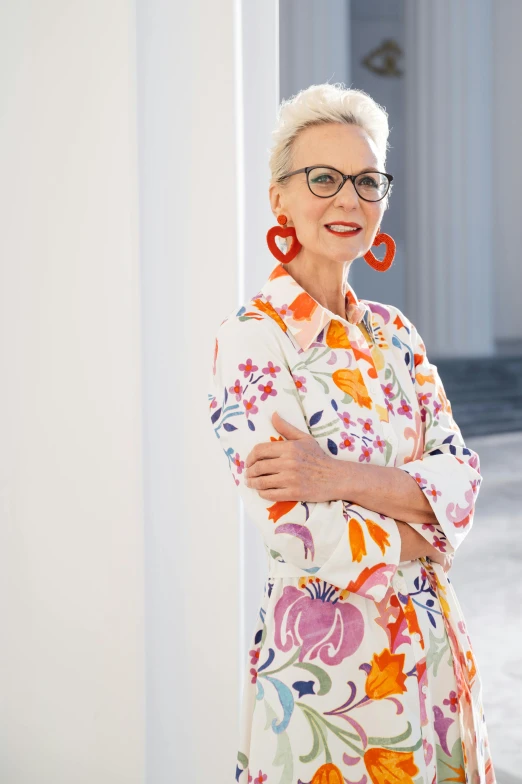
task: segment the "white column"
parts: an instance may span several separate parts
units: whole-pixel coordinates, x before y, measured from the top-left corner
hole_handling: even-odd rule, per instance
[[[406,311],[423,336],[430,356],[469,356],[491,354],[493,349],[492,234],[492,130],[491,0],[405,0],[407,141],[409,153],[406,159],[407,278]]]
[[[277,103],[277,1],[202,0],[181,4],[155,0],[138,0],[138,99],[144,363],[147,719],[147,779],[156,784],[178,781],[188,784],[232,780],[235,771],[245,634],[254,626],[259,594],[242,597],[259,549],[241,519],[240,499],[210,422],[207,398],[216,332],[221,321],[258,290],[272,266],[264,239],[272,220],[268,198],[268,149]]]
[[[280,44],[281,98],[288,98],[300,90],[314,84],[326,82],[334,83],[340,81],[349,86],[350,70],[350,0],[329,0],[325,2],[318,0],[283,0],[280,4]]]

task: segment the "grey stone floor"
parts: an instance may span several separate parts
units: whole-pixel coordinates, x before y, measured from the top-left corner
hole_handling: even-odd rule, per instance
[[[473,529],[457,553],[449,575],[463,611],[483,684],[484,708],[497,784],[522,784],[522,432],[469,438],[466,444],[479,453],[483,481],[477,502]]]

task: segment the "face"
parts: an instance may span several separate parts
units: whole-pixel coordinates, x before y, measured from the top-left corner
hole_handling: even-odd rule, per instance
[[[281,184],[272,184],[269,190],[271,206],[276,217],[282,213],[288,217],[287,226],[294,226],[297,236],[303,247],[296,260],[304,253],[307,257],[346,263],[364,255],[371,247],[387,205],[388,196],[377,202],[365,201],[359,197],[352,182],[348,179],[337,194],[327,198],[316,197],[308,187],[305,172],[291,176]],[[345,174],[358,174],[368,168],[383,172],[385,169],[374,142],[363,129],[356,125],[330,123],[306,128],[298,135],[294,143],[291,171],[313,165],[330,165]],[[355,223],[362,227],[358,233],[334,234],[325,227],[336,222]]]

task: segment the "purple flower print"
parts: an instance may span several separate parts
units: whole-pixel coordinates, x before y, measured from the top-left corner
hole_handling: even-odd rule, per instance
[[[246,362],[238,365],[238,369],[244,371],[244,377],[246,378],[252,373],[258,370],[258,366],[254,365],[251,358],[247,358]]]
[[[240,459],[240,455],[236,451],[236,456],[232,459],[232,463],[236,466],[237,474],[241,474],[244,468],[244,461]]]
[[[282,318],[293,315],[287,304],[285,304],[280,307],[276,307],[274,308],[278,314],[279,316],[283,317]]]
[[[265,783],[267,779],[267,775],[263,774],[261,770],[259,770],[259,772],[258,776],[254,779],[254,784],[263,784]]]
[[[306,385],[306,378],[302,376],[293,376],[296,388],[300,391],[304,393],[308,392],[307,391]]]
[[[443,704],[449,706],[452,713],[457,712],[458,700],[456,692],[452,690],[449,694],[449,698],[443,700]]]
[[[343,423],[344,427],[350,427],[355,425],[355,421],[353,420],[348,412],[342,412],[344,413],[337,412],[339,417]]]
[[[401,406],[397,409],[397,413],[400,414],[405,415],[407,418],[412,419],[411,406],[409,405],[405,399],[401,399]]]
[[[370,457],[373,450],[372,448],[367,446],[363,445],[361,450],[361,454],[359,457],[359,462],[361,462],[365,461],[370,462]]]
[[[362,425],[362,429],[365,435],[366,434],[374,434],[374,431],[372,426],[373,424],[372,420],[369,418],[365,420],[361,418],[358,418],[358,422]]]
[[[431,391],[430,393],[423,392],[423,393],[418,394],[418,401],[420,406],[428,406],[430,402],[429,399],[432,395]]]
[[[250,659],[250,663],[254,665],[258,663],[260,655],[260,646],[259,648],[253,649],[249,651]]]
[[[373,441],[373,445],[382,453],[385,446],[386,446],[386,442],[378,436],[376,440]]]
[[[237,378],[233,386],[229,387],[229,392],[234,395],[235,395],[237,401],[240,401],[243,390],[243,388],[240,382]]]
[[[335,592],[335,587],[317,578],[310,577],[303,590],[293,585],[286,585],[274,609],[275,626],[274,641],[277,648],[285,653],[295,646],[300,646],[299,662],[318,658],[326,665],[337,665],[357,651],[363,639],[365,623],[362,613],[354,604],[343,602]]]
[[[390,398],[393,394],[393,383],[391,382],[390,381],[387,385],[381,384],[381,387],[385,396]]]
[[[255,684],[257,681],[257,669],[255,668],[251,668],[250,671],[251,677],[252,675],[251,682],[251,683]]]
[[[394,410],[393,405],[389,399],[386,399],[386,407],[388,411],[394,414],[395,414]]]
[[[258,385],[258,389],[262,391],[261,397],[261,401],[266,400],[268,396],[273,396],[277,395],[277,390],[273,388],[273,380],[268,380],[265,385],[262,383]]]
[[[433,755],[433,747],[425,737],[423,740],[423,746],[424,758],[427,766],[429,764]]]
[[[435,532],[436,529],[434,525],[432,524],[422,524],[422,529],[427,530],[428,530],[431,532]]]
[[[430,496],[433,501],[436,501],[438,496],[441,496],[441,491],[437,490],[434,484],[432,482],[430,490],[425,491],[426,495]]]
[[[442,406],[439,401],[435,400],[434,403],[434,409],[433,413],[435,418],[437,417],[440,410],[441,410]]]
[[[282,369],[278,366],[274,366],[273,362],[269,360],[267,367],[263,368],[262,371],[265,375],[269,375],[273,378],[275,378],[277,373]]]
[[[350,451],[354,451],[355,437],[352,436],[343,431],[340,435],[342,440],[338,446],[342,449],[347,449]]]
[[[245,412],[247,419],[249,415],[258,413],[258,408],[255,404],[256,396],[252,396],[249,401],[247,398],[243,399],[243,404],[245,408]]]
[[[442,540],[438,537],[434,536],[433,542],[433,546],[434,546],[439,550],[444,553],[446,552],[446,542]]]

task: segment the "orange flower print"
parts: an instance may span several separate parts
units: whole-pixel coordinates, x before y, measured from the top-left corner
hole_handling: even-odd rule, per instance
[[[268,302],[266,302],[258,298],[253,300],[253,304],[261,311],[265,313],[275,321],[283,331],[287,332],[287,327],[286,325],[274,307]]]
[[[344,784],[344,778],[339,768],[334,763],[328,763],[321,766],[316,772],[312,778],[311,784]]]
[[[332,320],[327,330],[325,341],[327,346],[331,348],[342,348],[349,349],[351,345],[345,328],[338,320]]]
[[[364,755],[364,760],[367,771],[373,784],[414,784],[412,776],[416,775],[420,772],[413,758],[413,752],[403,752],[380,748],[369,748]]]
[[[403,694],[406,690],[405,684],[407,675],[403,672],[405,653],[398,654],[392,653],[389,649],[385,649],[379,654],[374,654],[371,665],[371,669],[366,679],[365,690],[368,697],[372,699],[383,699],[396,694]]]
[[[299,321],[310,321],[313,314],[317,308],[319,304],[306,292],[301,293],[290,303],[289,307],[292,312],[294,320]]]
[[[342,368],[335,371],[332,375],[332,379],[335,385],[344,392],[350,395],[359,406],[372,409],[372,401],[369,395],[361,372],[358,368],[353,370]]]
[[[236,456],[232,459],[232,463],[236,466],[237,474],[241,474],[245,466],[244,461],[240,459],[240,455],[236,451]]]
[[[389,535],[383,528],[376,523],[369,519],[365,520],[370,536],[374,540],[381,550],[381,551],[384,556],[386,548],[390,546]]]
[[[278,501],[273,504],[269,507],[266,508],[269,513],[269,519],[275,523],[283,516],[293,509],[298,502],[294,501]]]
[[[352,560],[355,561],[360,562],[367,553],[365,544],[364,533],[361,525],[355,518],[351,518],[349,522],[349,540],[352,553]]]

